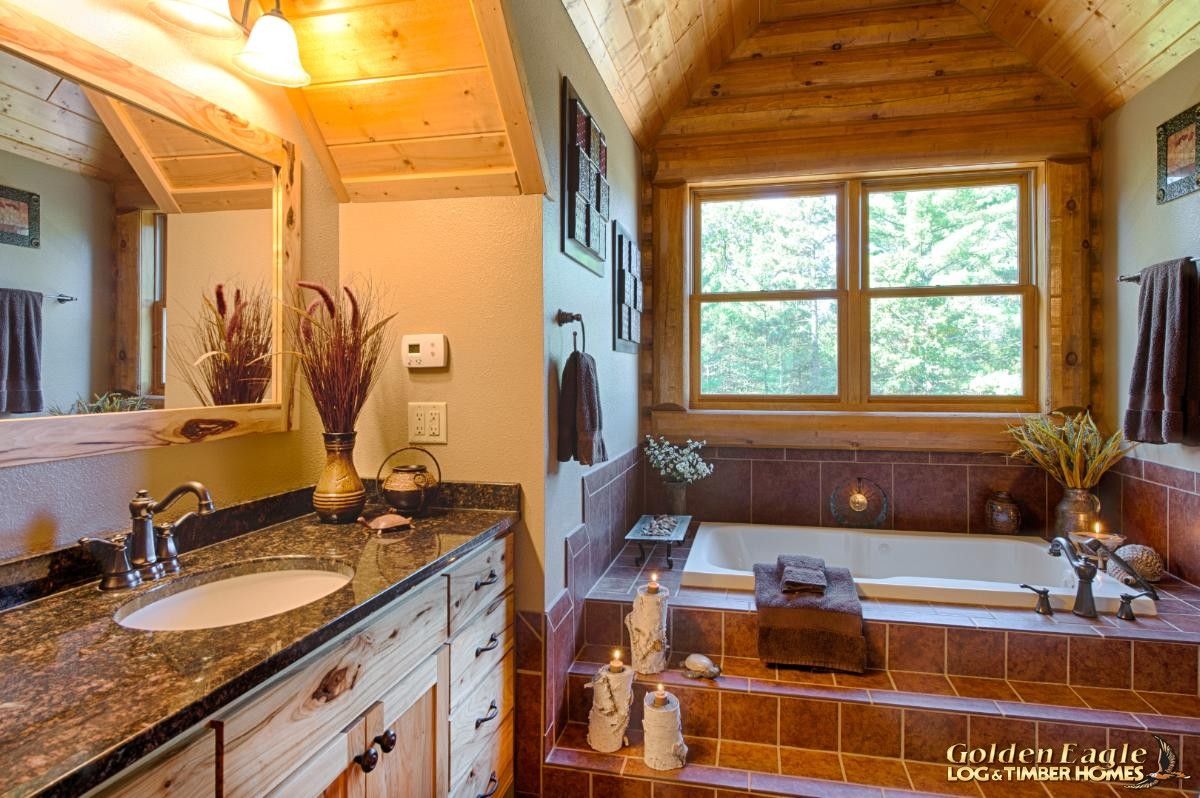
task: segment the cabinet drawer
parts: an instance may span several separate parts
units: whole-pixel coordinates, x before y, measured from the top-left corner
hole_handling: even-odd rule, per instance
[[[515,658],[511,653],[502,659],[498,666],[487,673],[476,688],[450,714],[450,783],[455,784],[462,779],[496,730],[503,724],[512,711],[515,676]]]
[[[223,724],[224,795],[229,798],[266,795],[300,762],[317,753],[408,672],[435,652],[445,639],[446,598],[444,585],[433,579],[380,612],[378,616],[296,666],[238,706],[220,715],[217,722]]]
[[[502,659],[514,648],[514,604],[511,592],[507,592],[471,620],[452,640],[450,646],[450,705],[452,709],[478,685],[485,674],[496,668]]]
[[[468,624],[476,612],[491,604],[494,600],[506,591],[512,580],[511,534],[496,540],[452,566],[447,575],[449,586],[449,609],[448,632],[451,637]]]
[[[216,793],[216,735],[212,728],[207,727],[193,735],[183,735],[187,740],[163,752],[154,752],[144,764],[133,765],[129,774],[120,776],[115,782],[105,785],[88,794],[90,798],[144,798],[151,796],[166,798],[212,798]]]
[[[514,716],[511,712],[499,728],[493,731],[490,737],[485,739],[478,754],[463,777],[455,786],[451,793],[454,798],[481,798],[488,795],[503,796],[513,777],[514,749]]]

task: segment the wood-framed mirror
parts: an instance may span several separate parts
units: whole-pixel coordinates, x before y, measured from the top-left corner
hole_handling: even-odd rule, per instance
[[[299,274],[300,174],[294,145],[26,11],[0,0],[0,231],[8,231],[0,245],[0,467],[287,430],[295,427],[294,370],[285,359],[285,295]]]

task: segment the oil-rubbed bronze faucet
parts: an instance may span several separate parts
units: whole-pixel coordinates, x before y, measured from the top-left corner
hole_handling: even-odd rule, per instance
[[[174,489],[160,502],[151,498],[147,490],[139,490],[129,505],[132,525],[131,534],[133,541],[131,563],[141,574],[143,579],[159,579],[167,573],[177,572],[180,568],[174,538],[174,529],[181,523],[194,515],[206,515],[214,512],[215,507],[208,489],[201,482],[191,481],[182,484]],[[155,514],[164,511],[187,492],[197,497],[198,509],[184,514],[173,522],[155,526],[152,519]]]
[[[129,550],[132,539],[126,532],[109,539],[85,537],[79,539],[79,544],[89,552],[99,563],[102,575],[100,586],[100,590],[128,589],[139,586],[142,581],[139,571],[132,567],[129,556]]]
[[[1064,556],[1076,573],[1077,581],[1077,590],[1072,613],[1080,617],[1093,618],[1097,617],[1093,591],[1093,581],[1098,571],[1096,557],[1084,551],[1068,538],[1063,536],[1058,536],[1051,541],[1048,553],[1052,556]]]

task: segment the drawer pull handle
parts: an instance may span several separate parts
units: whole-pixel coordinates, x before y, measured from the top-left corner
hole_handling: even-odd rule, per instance
[[[490,704],[488,712],[485,716],[476,719],[475,724],[475,728],[478,729],[483,724],[497,718],[499,713],[498,707],[496,702],[494,699]]]
[[[499,782],[495,771],[492,771],[489,778],[486,791],[477,795],[477,798],[492,798],[496,793],[499,786]]]
[[[379,761],[379,753],[373,745],[363,753],[355,757],[354,761],[361,769],[365,773],[370,773],[375,769]]]
[[[476,659],[484,653],[494,650],[499,646],[499,639],[497,633],[491,633],[488,644],[476,648],[475,653]]]
[[[478,591],[484,587],[495,584],[499,580],[499,576],[495,570],[496,569],[490,569],[488,576],[484,579],[475,581],[474,589]]]
[[[373,742],[378,745],[382,752],[386,754],[394,750],[398,741],[396,732],[392,729],[388,729],[374,738]]]

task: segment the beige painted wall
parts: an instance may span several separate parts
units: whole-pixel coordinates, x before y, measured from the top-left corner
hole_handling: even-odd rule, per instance
[[[541,373],[541,222],[538,197],[493,197],[388,203],[341,205],[341,264],[343,282],[372,283],[385,294],[389,310],[397,314],[392,326],[396,341],[381,382],[360,416],[356,464],[360,474],[374,476],[385,455],[408,444],[407,407],[408,401],[447,401],[447,445],[423,444],[437,457],[448,480],[519,482],[523,485],[525,522],[517,537],[518,600],[524,609],[541,610],[543,473],[539,430],[546,426]],[[409,371],[402,363],[399,338],[409,333],[445,333],[448,339],[449,363],[446,369]]]
[[[1156,203],[1156,126],[1200,101],[1200,54],[1193,55],[1105,119],[1100,136],[1103,155],[1102,188],[1104,195],[1103,239],[1105,326],[1104,332],[1105,370],[1110,406],[1119,410],[1110,422],[1119,423],[1128,404],[1128,388],[1137,339],[1138,287],[1116,282],[1119,274],[1134,273],[1156,262],[1186,255],[1200,257],[1200,193],[1194,193],[1161,206]],[[1200,448],[1176,445],[1156,446],[1145,445],[1138,447],[1137,457],[1200,471]]]
[[[305,402],[300,432],[261,436],[11,468],[0,469],[0,559],[71,544],[80,536],[124,528],[128,521],[127,502],[136,489],[144,487],[159,495],[185,479],[200,479],[210,486],[219,505],[242,501],[311,483],[320,466],[319,424]],[[302,270],[308,278],[334,280],[337,275],[337,204],[311,151],[303,144],[300,128],[283,91],[242,79],[229,61],[238,43],[189,35],[152,23],[141,0],[12,0],[17,3],[176,83],[282,136],[301,143],[303,174],[302,239]]]
[[[591,469],[574,462],[557,462],[553,424],[557,416],[558,379],[572,346],[571,328],[560,328],[551,321],[558,308],[583,314],[587,326],[589,351],[596,359],[599,370],[605,443],[611,456],[622,454],[637,444],[637,356],[612,351],[612,260],[601,278],[561,253],[560,91],[564,74],[599,123],[607,138],[612,217],[636,234],[640,156],[635,143],[561,2],[516,2],[510,8],[548,166],[546,179],[550,195],[542,200],[544,292],[540,333],[544,351],[541,384],[548,422],[539,429],[545,469],[544,598],[547,605],[563,590],[565,579],[565,537],[582,522],[582,477]]]
[[[260,287],[269,291],[272,277],[273,223],[271,209],[259,209],[169,215],[167,219],[167,295],[168,345],[190,347],[197,319],[201,316],[204,297],[213,298],[216,285],[236,286],[248,290]],[[194,407],[202,404],[189,385],[173,357],[167,363],[165,406],[169,408]]]
[[[113,189],[108,183],[9,153],[0,151],[0,184],[41,195],[41,247],[27,248],[8,245],[0,247],[0,287],[37,291],[47,295],[62,292],[79,298],[78,302],[62,304],[52,301],[43,302],[42,363],[42,389],[46,409],[70,406],[79,396],[86,399],[109,388],[109,355],[112,345],[112,239],[114,222]],[[28,415],[0,415],[19,419]]]

